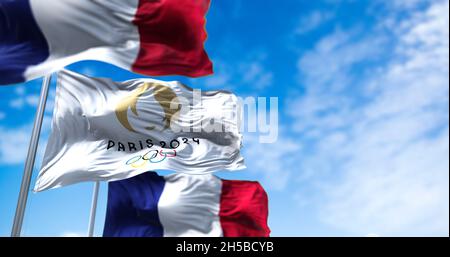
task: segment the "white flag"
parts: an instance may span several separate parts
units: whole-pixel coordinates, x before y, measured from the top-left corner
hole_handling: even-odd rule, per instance
[[[70,71],[61,71],[58,76],[58,81],[52,127],[42,166],[34,190],[40,191],[85,181],[112,181],[128,178],[150,170],[168,170],[193,174],[201,174],[221,170],[236,170],[245,168],[240,152],[242,137],[239,131],[240,113],[237,97],[231,93],[222,91],[208,91],[202,92],[189,88],[178,82],[167,82],[150,79],[138,79],[122,82],[115,82],[108,79],[87,77]]]

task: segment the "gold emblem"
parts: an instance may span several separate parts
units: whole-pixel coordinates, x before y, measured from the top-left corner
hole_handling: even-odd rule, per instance
[[[131,110],[135,115],[139,117],[137,110],[137,103],[140,97],[151,88],[153,91],[153,97],[159,104],[162,108],[164,112],[164,116],[163,120],[164,124],[164,129],[169,128],[172,120],[181,108],[181,106],[174,91],[168,86],[157,83],[152,82],[148,82],[143,84],[134,90],[127,96],[122,99],[116,106],[115,112],[118,119],[121,124],[127,129],[132,132],[138,132],[130,125],[128,118],[128,109],[131,108]],[[152,130],[156,127],[152,126],[149,126],[144,129]],[[176,105],[176,108],[171,108],[174,104]]]

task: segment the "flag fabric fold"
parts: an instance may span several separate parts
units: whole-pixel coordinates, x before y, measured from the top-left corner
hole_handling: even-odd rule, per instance
[[[136,79],[123,82],[115,82],[109,79],[93,78],[65,70],[59,72],[51,132],[47,145],[41,169],[34,190],[40,191],[86,181],[112,181],[128,178],[150,170],[168,170],[193,174],[202,174],[222,170],[237,170],[245,168],[243,158],[240,154],[242,138],[239,127],[241,115],[237,97],[233,93],[222,91],[197,91],[176,81],[168,82],[151,79]]]
[[[212,65],[203,47],[206,38],[205,17],[211,0],[57,0],[2,0],[0,6],[0,85],[24,82],[52,72],[72,63],[83,60],[95,60],[107,62],[131,71],[147,75],[182,75],[194,77],[212,74]]]
[[[125,180],[108,183],[108,200],[103,236],[108,237],[168,237],[189,236],[262,237],[269,236],[270,230],[267,224],[268,214],[268,201],[267,194],[258,182],[233,180],[223,180],[211,174],[202,175],[176,174],[160,176],[154,172],[147,172]]]

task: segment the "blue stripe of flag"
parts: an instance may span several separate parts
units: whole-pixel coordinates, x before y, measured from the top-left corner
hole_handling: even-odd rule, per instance
[[[165,182],[164,178],[153,172],[147,172],[140,175],[124,180],[116,181],[108,183],[108,197],[106,217],[104,227],[103,236],[108,237],[163,237],[163,228],[158,215],[158,203],[164,188]],[[144,195],[147,197],[142,197]]]
[[[27,67],[38,64],[46,60],[49,55],[49,49],[48,44],[43,34],[33,16],[29,0],[2,0],[0,3],[0,84],[10,84],[23,82],[25,79],[23,75]]]

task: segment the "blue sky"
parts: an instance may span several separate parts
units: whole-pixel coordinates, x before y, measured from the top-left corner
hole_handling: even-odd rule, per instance
[[[208,38],[206,48],[215,66],[215,75],[206,78],[160,77],[160,79],[178,79],[195,88],[208,89],[228,89],[240,96],[279,97],[279,135],[277,143],[261,145],[255,133],[245,134],[243,152],[248,169],[232,173],[220,172],[221,177],[260,181],[268,192],[270,205],[269,222],[273,236],[363,236],[370,235],[393,236],[449,236],[449,0],[359,0],[329,0],[317,1],[295,0],[276,1],[272,0],[215,0],[208,14]],[[8,237],[11,228],[27,149],[39,94],[41,79],[21,85],[0,87],[0,235]],[[35,194],[30,193],[23,230],[24,235],[41,236],[86,235],[93,183],[83,183]],[[116,80],[125,80],[139,76],[103,63],[88,61],[71,65],[69,69],[89,75],[111,77]],[[53,82],[47,107],[33,182],[36,177],[50,128],[55,86]],[[107,185],[102,182],[95,234],[101,235],[105,213]]]

